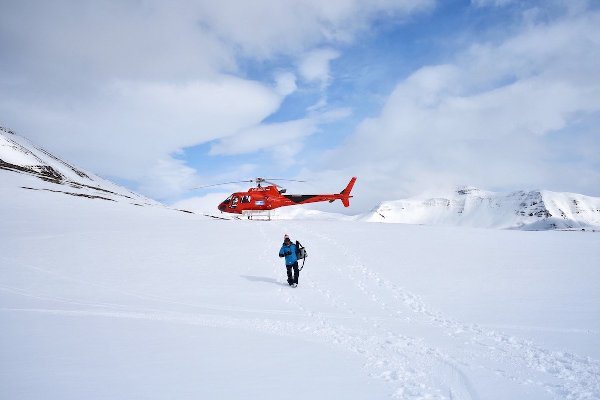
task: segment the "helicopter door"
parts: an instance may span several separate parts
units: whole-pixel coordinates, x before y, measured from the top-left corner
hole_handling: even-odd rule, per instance
[[[234,196],[231,201],[229,208],[236,208],[238,204],[239,200],[239,197],[235,196]]]

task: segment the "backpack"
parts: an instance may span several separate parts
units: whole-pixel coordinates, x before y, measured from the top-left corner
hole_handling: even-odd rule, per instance
[[[301,245],[299,241],[296,241],[296,255],[297,259],[305,259],[307,256],[306,248],[305,247]]]

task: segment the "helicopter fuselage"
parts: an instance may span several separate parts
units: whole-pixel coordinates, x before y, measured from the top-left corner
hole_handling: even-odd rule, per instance
[[[279,190],[276,186],[272,185],[262,187],[260,186],[251,188],[246,192],[238,192],[234,193],[218,205],[218,209],[223,212],[237,214],[241,214],[245,211],[266,211],[275,209],[281,207],[327,201],[332,202],[336,200],[341,200],[345,207],[349,206],[350,193],[357,177],[353,177],[345,189],[340,194],[318,194],[314,195],[304,194],[285,194],[285,190]]]

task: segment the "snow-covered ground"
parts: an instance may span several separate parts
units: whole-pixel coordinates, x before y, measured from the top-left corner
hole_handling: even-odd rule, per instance
[[[600,389],[600,234],[557,231],[536,232],[390,224],[331,220],[223,221],[155,206],[141,207],[122,202],[68,195],[45,190],[24,190],[42,182],[36,177],[0,169],[0,398],[5,399],[343,399],[599,399]],[[277,255],[284,232],[308,246],[309,257],[296,290],[287,286],[283,264]]]

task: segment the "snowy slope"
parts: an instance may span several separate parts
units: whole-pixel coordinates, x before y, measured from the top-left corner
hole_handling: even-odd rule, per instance
[[[600,399],[600,302],[598,286],[600,279],[600,235],[571,232],[531,232],[337,221],[222,221],[159,207],[133,207],[126,202],[111,202],[23,189],[3,179],[10,172],[5,171],[0,180],[0,355],[0,399],[369,399]],[[277,254],[284,232],[306,245],[310,254],[296,290],[286,286],[283,264]]]
[[[42,191],[87,198],[112,201],[119,201],[139,205],[160,205],[155,201],[147,198],[70,164],[39,147],[8,129],[0,127],[0,176],[5,182],[9,180],[19,185],[22,189]]]
[[[371,212],[361,216],[361,220],[373,222],[382,222],[437,225],[450,225],[476,227],[533,230],[564,229],[584,229],[589,230],[600,229],[600,198],[591,197],[573,193],[562,193],[547,191],[520,191],[509,193],[500,193],[485,191],[474,188],[460,188],[448,195],[434,198],[417,197],[400,200],[383,202]]]

